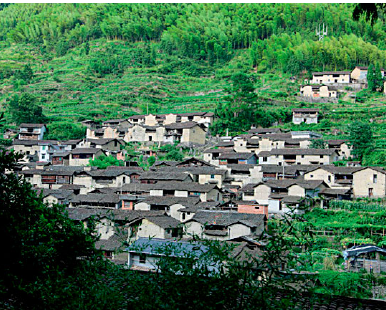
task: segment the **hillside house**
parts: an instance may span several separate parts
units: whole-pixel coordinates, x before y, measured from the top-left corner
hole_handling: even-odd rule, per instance
[[[225,152],[227,153],[223,153],[218,157],[219,161],[219,165],[238,164],[257,164],[257,158],[256,154],[252,153],[245,153],[229,152]]]
[[[334,86],[318,85],[306,85],[300,88],[300,95],[304,97],[315,98],[338,98],[338,93],[337,88],[333,87]]]
[[[263,151],[258,154],[259,162],[262,165],[267,164],[280,165],[278,166],[287,165],[331,165],[335,161],[339,160],[339,155],[335,149],[273,149],[269,152],[267,151]]]
[[[160,181],[170,181],[189,182],[193,182],[192,178],[189,174],[182,172],[176,171],[176,169],[173,169],[173,171],[168,171],[166,174],[166,171],[160,171],[152,172],[154,171],[144,172],[139,178],[140,183],[145,184],[154,184]]]
[[[152,185],[150,191],[150,196],[159,196],[192,197],[200,197],[201,201],[222,201],[222,192],[216,185],[212,184],[201,184],[194,182],[166,182],[162,181]]]
[[[224,211],[213,211],[203,210],[197,212],[192,218],[184,223],[184,238],[192,238],[194,235],[204,239],[213,240],[228,240],[244,236],[259,236],[265,228],[266,222],[266,216],[263,214],[252,214]]]
[[[90,160],[94,160],[100,156],[102,155],[106,155],[106,153],[104,150],[95,148],[76,148],[70,152],[69,159],[69,165],[72,166],[86,166],[88,165]]]
[[[176,259],[181,260],[188,258],[196,257],[198,258],[209,250],[206,246],[196,243],[172,240],[168,240],[153,238],[152,239],[146,238],[139,238],[135,241],[125,250],[128,252],[128,260],[127,264],[129,269],[146,272],[162,272],[159,266],[160,260],[165,258],[164,250],[169,248],[171,252],[169,255],[171,259],[176,260]],[[216,264],[211,265],[213,266],[209,266],[209,271],[217,271]],[[195,268],[198,267],[194,265],[191,267]]]
[[[386,172],[384,168],[378,167],[363,167],[353,173],[353,179],[352,183],[353,193],[354,197],[359,197],[380,198],[385,197],[386,193]]]
[[[351,188],[353,183],[353,173],[362,169],[361,167],[338,167],[331,165],[333,166],[325,166],[317,167],[309,171],[304,174],[304,180],[323,180],[330,187],[347,188]]]
[[[314,72],[312,73],[313,77],[311,81],[311,84],[341,84],[347,84],[351,83],[351,72],[349,71],[326,71],[324,72]]]
[[[205,144],[206,134],[205,128],[203,125],[193,121],[188,121],[190,122],[185,122],[169,124],[165,126],[166,133],[163,142],[176,143],[182,143],[188,145],[195,145],[193,144],[203,145]]]
[[[367,79],[368,67],[366,66],[356,66],[351,73],[351,78],[354,83],[367,83]],[[384,76],[385,70],[382,67],[381,72],[383,78]]]
[[[335,149],[337,150],[340,157],[340,158],[345,159],[349,159],[347,158],[352,157],[352,146],[348,145],[348,140],[337,139],[339,140],[327,140],[327,144],[328,148]]]
[[[301,108],[303,109],[298,108],[300,109],[294,109],[292,110],[293,116],[293,120],[291,121],[295,124],[299,124],[303,123],[312,124],[318,123],[318,121],[319,109],[309,109]]]
[[[19,132],[18,139],[21,140],[43,140],[44,133],[47,131],[45,124],[32,124],[22,123],[19,128]]]
[[[179,221],[172,217],[165,215],[161,216],[145,216],[144,218],[135,220],[128,224],[128,234],[130,239],[147,238],[147,239],[152,238],[168,239],[173,238],[179,238],[182,236],[183,230]]]
[[[180,218],[180,214],[178,211],[179,209],[194,206],[200,202],[200,197],[176,197],[150,196],[146,196],[135,204],[134,210],[151,211],[164,211],[170,216],[179,220]]]

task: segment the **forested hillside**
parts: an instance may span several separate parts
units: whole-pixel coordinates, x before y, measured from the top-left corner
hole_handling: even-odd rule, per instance
[[[16,108],[23,111],[23,94],[31,94],[27,101],[42,107],[41,114],[49,125],[52,139],[57,136],[54,132],[69,131],[68,137],[75,137],[81,134],[81,128],[76,123],[85,119],[104,119],[127,116],[137,113],[187,112],[200,110],[213,111],[221,109],[228,99],[232,75],[242,73],[249,76],[257,95],[253,103],[262,110],[253,122],[264,126],[269,118],[270,122],[289,123],[291,107],[308,105],[295,99],[300,85],[313,71],[328,70],[352,70],[355,65],[377,64],[386,67],[386,28],[382,16],[372,25],[363,19],[353,20],[353,4],[11,4],[3,4],[0,8],[0,68],[1,100],[8,124],[19,122],[13,112]],[[361,101],[351,102],[343,97],[338,105],[326,104],[318,107],[323,108],[326,130],[338,127],[344,136],[344,130],[338,123],[363,115],[375,119],[383,116],[383,98],[362,93]],[[320,42],[314,31],[323,22],[328,28],[328,35]],[[220,134],[225,128],[217,126],[217,130]]]

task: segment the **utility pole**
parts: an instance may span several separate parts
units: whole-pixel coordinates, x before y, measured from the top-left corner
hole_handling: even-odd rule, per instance
[[[325,35],[326,37],[328,33],[327,29],[327,25],[326,27],[326,29],[324,24],[323,22],[322,29],[321,31],[321,27],[320,23],[319,26],[316,30],[316,36],[320,37],[319,38],[319,41],[322,41],[324,38]]]

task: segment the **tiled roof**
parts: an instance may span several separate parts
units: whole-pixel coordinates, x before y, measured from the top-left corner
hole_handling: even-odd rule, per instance
[[[40,128],[46,125],[44,124],[28,123],[23,123],[18,127],[23,128]]]
[[[174,172],[169,171],[168,173],[162,172],[157,172],[159,171],[155,172],[145,172],[138,178],[141,180],[155,180],[160,181],[164,180],[183,181],[187,181],[191,180],[191,178],[187,173],[181,172],[176,171]]]
[[[203,210],[197,212],[191,220],[196,221],[204,225],[213,225],[213,224],[225,226],[229,226],[236,223],[241,223],[250,227],[258,227],[263,225],[266,216],[262,214],[252,214],[242,213],[227,211],[219,211]]]
[[[225,152],[227,153],[222,153],[219,157],[219,159],[248,159],[254,156],[256,156],[255,153],[245,153],[229,152]]]
[[[258,154],[259,157],[263,156],[278,155],[331,155],[337,152],[336,151],[335,149],[304,149],[298,148],[300,149],[273,149],[270,151],[263,151]]]
[[[174,218],[166,215],[164,216],[146,216],[145,218],[149,221],[165,229],[168,228],[175,228],[179,226],[180,224],[180,222]]]
[[[314,108],[297,108],[295,109],[291,110],[294,112],[318,112],[321,110]]]
[[[181,182],[169,181],[171,182],[165,181],[160,181],[155,184],[151,184],[151,189],[158,190],[175,190],[188,191],[206,193],[218,187],[216,185],[208,184],[200,184],[196,182]]]
[[[248,130],[248,133],[255,134],[255,133],[260,134],[262,134],[277,133],[281,132],[281,129],[279,128],[256,128]]]
[[[180,204],[186,207],[192,206],[195,205],[200,202],[200,198],[198,197],[174,197],[154,196],[147,196],[146,198],[140,201],[140,203],[146,203],[150,205],[170,206],[176,204]]]
[[[94,148],[76,148],[70,152],[72,153],[70,154],[96,154],[96,153],[101,151],[102,153],[103,151],[102,149]]]
[[[198,123],[193,121],[190,121],[188,122],[174,123],[166,125],[165,126],[166,129],[171,129],[169,130],[175,129],[179,129],[192,128],[199,125]]]

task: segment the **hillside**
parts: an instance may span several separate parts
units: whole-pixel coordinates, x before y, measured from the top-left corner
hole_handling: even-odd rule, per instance
[[[29,93],[33,95],[47,117],[48,128],[74,128],[74,124],[86,119],[104,120],[129,116],[136,113],[158,113],[200,111],[215,111],[218,104],[225,103],[232,73],[243,72],[252,76],[257,95],[257,105],[268,111],[281,111],[270,117],[286,129],[309,129],[323,131],[327,136],[344,137],[347,133],[347,124],[357,119],[372,121],[377,138],[376,147],[382,151],[386,145],[383,135],[386,130],[384,123],[384,97],[380,94],[363,92],[354,100],[351,93],[342,94],[338,103],[301,103],[297,97],[300,86],[313,70],[352,70],[355,65],[386,64],[385,37],[386,26],[381,18],[372,26],[362,18],[357,22],[352,19],[353,4],[254,4],[53,4],[13,4],[2,6],[0,13],[0,63],[1,103],[6,110],[8,100],[16,94]],[[290,122],[290,110],[295,107],[317,107],[322,110],[323,120],[319,125],[295,126]],[[321,22],[328,26],[328,36],[322,41],[318,41],[315,30]],[[34,76],[27,81],[18,74],[28,64],[31,68]],[[7,123],[12,126],[11,116],[6,112]],[[290,77],[296,78],[292,83]]]

